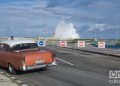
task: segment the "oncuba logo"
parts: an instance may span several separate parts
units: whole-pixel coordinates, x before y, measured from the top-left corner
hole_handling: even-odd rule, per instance
[[[109,78],[112,79],[116,79],[120,78],[120,70],[110,70],[109,73]]]

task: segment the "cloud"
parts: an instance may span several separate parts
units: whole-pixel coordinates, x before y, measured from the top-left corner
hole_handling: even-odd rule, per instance
[[[120,22],[120,4],[119,6],[120,1],[118,0],[18,0],[4,0],[0,1],[0,28],[2,28],[0,31],[5,31],[4,33],[5,34],[0,34],[1,35],[5,35],[7,34],[6,30],[10,30],[9,27],[10,26],[13,28],[11,32],[14,33],[16,33],[17,31],[21,32],[16,34],[22,35],[20,34],[24,31],[25,31],[29,32],[23,35],[27,36],[31,35],[32,30],[35,33],[37,33],[33,35],[39,34],[44,30],[46,26],[53,32],[57,23],[62,19],[60,18],[66,19],[66,21],[74,23],[75,26],[77,27],[81,27],[83,28],[77,28],[81,30],[78,31],[88,32],[86,31],[92,31],[96,29],[99,31],[100,31],[104,32],[108,30],[112,31],[115,28],[120,28],[119,26]],[[85,27],[83,26],[87,25],[87,27]],[[21,28],[22,26],[22,30]]]
[[[89,31],[96,31],[94,30],[104,31],[107,27],[107,25],[103,24],[93,24],[93,26],[92,24],[88,30]]]
[[[84,22],[85,23],[87,22],[96,23],[96,19],[99,23],[111,24],[115,24],[113,23],[120,24],[120,20],[119,22],[120,16],[119,17],[120,12],[120,8],[119,10],[120,6],[119,5],[120,1],[116,0],[117,1],[111,0],[96,0],[98,1],[94,0],[63,0],[65,1],[61,0],[47,0],[48,2],[48,6],[49,10],[53,13],[57,15],[62,15],[71,16],[71,20],[80,21]]]

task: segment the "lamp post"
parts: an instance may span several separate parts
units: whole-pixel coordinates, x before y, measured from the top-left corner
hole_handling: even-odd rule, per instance
[[[115,39],[117,43],[117,29],[115,33]]]

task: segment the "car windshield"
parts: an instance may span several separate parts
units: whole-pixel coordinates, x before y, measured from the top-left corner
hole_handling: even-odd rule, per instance
[[[26,44],[21,44],[15,45],[12,49],[13,51],[22,50],[29,49],[38,48],[37,44],[35,43],[24,43]]]

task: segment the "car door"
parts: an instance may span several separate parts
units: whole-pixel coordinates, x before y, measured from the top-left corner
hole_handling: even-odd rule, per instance
[[[10,47],[6,44],[2,44],[1,46],[0,59],[0,65],[4,67],[7,67],[8,65],[7,61],[8,63],[8,60],[11,60],[8,58],[10,54],[9,55],[10,51]]]
[[[5,54],[4,50],[5,50],[4,44],[0,44],[0,66],[3,66],[4,62],[3,60],[4,58],[4,52]]]

